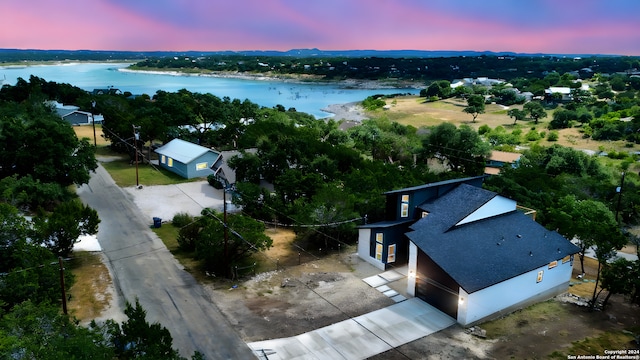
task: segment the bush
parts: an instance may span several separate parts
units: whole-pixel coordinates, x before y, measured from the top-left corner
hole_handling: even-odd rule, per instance
[[[189,215],[188,213],[182,212],[180,213],[175,214],[172,220],[172,224],[176,227],[181,228],[193,222],[194,220],[193,216]]]
[[[554,142],[558,140],[559,139],[559,135],[557,131],[550,131],[547,137],[548,142],[549,141],[553,141]]]
[[[484,135],[482,134],[488,133],[492,130],[491,129],[488,125],[484,124],[485,125],[480,126],[478,130],[479,135]]]
[[[184,251],[195,251],[196,247],[196,243],[199,236],[201,230],[201,226],[200,222],[191,222],[180,229],[177,240],[180,249]]]
[[[525,139],[530,142],[536,141],[540,139],[541,139],[541,134],[539,133],[535,130],[531,130],[525,135]]]

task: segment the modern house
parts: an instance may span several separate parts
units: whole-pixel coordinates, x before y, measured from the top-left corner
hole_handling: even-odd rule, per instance
[[[580,249],[556,232],[547,230],[517,208],[516,202],[481,188],[483,176],[441,182],[387,192],[387,214],[394,218],[377,223],[364,225],[359,228],[358,255],[382,270],[406,265],[408,269],[407,293],[424,300],[455,319],[464,327],[490,319],[564,292],[568,288],[573,266],[573,257]]]
[[[521,154],[517,153],[498,151],[493,150],[485,165],[485,174],[491,175],[495,175],[499,173],[501,168],[505,166],[510,166],[514,168],[518,167]]]
[[[221,155],[217,152],[208,148],[179,139],[175,139],[155,150],[159,157],[159,165],[164,168],[186,178],[204,177],[214,173],[211,168],[216,162]]]

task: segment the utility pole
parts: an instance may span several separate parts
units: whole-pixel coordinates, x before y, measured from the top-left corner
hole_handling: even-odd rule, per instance
[[[616,191],[618,194],[618,199],[617,204],[615,217],[617,222],[619,222],[618,217],[618,216],[620,209],[622,193],[622,189],[624,184],[625,174],[625,172],[622,172],[621,182],[620,186],[616,189]]]
[[[97,147],[96,133],[95,124],[95,119],[94,115],[95,111],[96,102],[94,99],[92,102],[92,114],[91,114],[93,130],[94,142],[94,147],[98,148]]]
[[[64,268],[63,261],[62,257],[58,257],[59,263],[60,282],[62,297],[62,304],[63,312],[66,316],[68,314],[67,309],[67,303],[65,287],[64,274]]]
[[[226,199],[227,185],[223,186],[223,219],[224,225],[223,223],[224,229],[224,254],[225,274],[227,273],[229,264],[228,261],[228,235],[227,212],[227,204]]]
[[[138,164],[138,153],[137,142],[139,135],[140,134],[136,131],[137,129],[136,125],[132,125],[133,129],[134,149],[135,155],[136,175],[136,187],[139,187],[139,183]]]

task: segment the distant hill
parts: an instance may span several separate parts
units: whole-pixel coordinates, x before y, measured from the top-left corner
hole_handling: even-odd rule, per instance
[[[0,62],[41,61],[62,61],[67,60],[90,61],[103,61],[128,60],[137,61],[148,58],[182,56],[196,57],[218,55],[263,56],[276,56],[306,58],[311,57],[325,58],[334,57],[348,57],[352,58],[375,57],[398,58],[421,58],[474,56],[515,56],[540,57],[547,56],[570,57],[613,56],[611,55],[585,54],[546,54],[538,53],[534,54],[507,52],[475,51],[438,51],[416,50],[330,50],[308,49],[294,49],[286,51],[264,50],[232,51],[145,51],[141,52],[129,51],[63,50],[12,49],[0,49]]]

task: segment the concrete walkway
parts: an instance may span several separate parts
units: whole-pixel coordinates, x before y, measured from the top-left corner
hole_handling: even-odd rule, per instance
[[[250,343],[248,345],[260,359],[278,360],[283,359],[301,359],[328,360],[343,359],[347,360],[364,359],[413,341],[446,328],[454,324],[455,320],[420,299],[412,298],[379,310],[293,337],[268,340]]]

